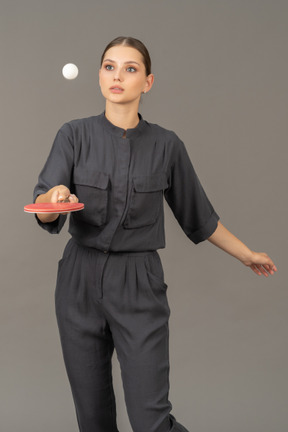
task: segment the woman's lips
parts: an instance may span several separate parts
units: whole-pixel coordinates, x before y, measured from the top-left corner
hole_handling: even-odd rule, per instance
[[[119,94],[123,92],[124,90],[123,88],[115,86],[116,87],[111,87],[110,90],[112,93],[116,93]]]

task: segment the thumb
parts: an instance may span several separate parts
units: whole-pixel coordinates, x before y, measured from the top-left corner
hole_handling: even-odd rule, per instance
[[[54,190],[51,196],[51,203],[57,203],[60,197],[59,195],[60,195],[59,189],[58,191],[56,188],[55,192]]]

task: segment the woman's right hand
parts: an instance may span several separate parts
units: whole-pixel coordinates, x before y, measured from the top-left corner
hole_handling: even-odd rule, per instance
[[[55,203],[59,202],[63,202],[68,201],[70,195],[70,191],[66,186],[62,185],[57,185],[48,191],[46,195],[48,196],[45,198],[49,198],[49,201],[45,201],[48,202]]]
[[[70,193],[70,190],[66,186],[62,185],[57,185],[49,190],[47,193],[38,196],[35,202],[38,203],[42,203],[49,202],[53,203],[62,202],[67,202],[76,203],[79,201],[76,195]],[[59,217],[59,213],[54,213],[44,214],[40,213],[42,214],[37,214],[37,216],[41,222],[46,223],[55,221]]]

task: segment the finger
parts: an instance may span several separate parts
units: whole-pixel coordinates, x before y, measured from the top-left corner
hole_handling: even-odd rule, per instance
[[[64,191],[60,189],[56,189],[53,193],[51,197],[51,202],[55,203],[59,202],[63,202],[66,198]]]
[[[269,266],[270,270],[273,270],[271,271],[276,272],[277,271],[277,267],[276,266],[272,260],[270,260]]]
[[[254,273],[255,273],[260,276],[261,276],[261,273],[256,266],[257,265],[252,264],[250,267]]]
[[[258,268],[260,272],[266,276],[269,276],[269,274],[274,274],[273,273],[272,269],[271,271],[271,266],[268,264],[258,264]],[[272,271],[272,273],[270,272]]]
[[[69,198],[69,202],[76,203],[80,202],[79,201],[79,200],[75,194],[70,194],[68,200]]]
[[[56,189],[52,194],[51,197],[51,202],[53,203],[57,203],[59,199],[59,190]]]
[[[268,257],[268,259],[266,263],[264,264],[263,265],[267,271],[271,274],[273,274],[277,271],[277,267],[276,266],[270,257]]]
[[[66,191],[64,192],[59,192],[58,201],[59,202],[69,202],[69,195],[67,195]]]
[[[274,273],[274,267],[276,266],[264,265],[265,270],[270,274],[273,275]]]
[[[69,202],[70,190],[66,187],[63,187],[59,188],[58,202]]]
[[[255,264],[251,266],[251,268],[256,274],[260,276],[263,275],[267,277],[268,275],[268,274],[265,270],[261,265],[255,265]]]
[[[262,275],[263,274],[266,278],[267,276],[268,278],[269,274],[264,267],[265,266],[260,265],[259,264],[258,269]]]

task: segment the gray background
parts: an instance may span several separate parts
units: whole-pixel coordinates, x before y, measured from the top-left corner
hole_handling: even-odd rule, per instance
[[[196,247],[186,238],[166,204],[167,249],[161,251],[171,307],[171,399],[175,416],[192,432],[288,432],[287,347],[287,282],[285,277],[287,242],[286,226],[287,204],[287,82],[288,2],[284,0],[152,0],[142,1],[122,0],[1,0],[0,44],[1,48],[1,235],[1,374],[0,429],[4,432],[76,432],[77,428],[72,399],[64,368],[54,313],[54,291],[57,263],[68,237],[66,225],[60,236],[51,236],[37,227],[32,215],[24,214],[22,206],[32,201],[32,191],[58,129],[65,121],[101,113],[105,106],[98,87],[98,72],[100,56],[107,43],[119,34],[141,38],[150,50],[156,80],[152,91],[142,100],[141,111],[145,119],[173,130],[183,139],[206,191],[225,225],[253,249],[269,253],[279,267],[278,274],[268,279],[258,277],[240,263],[206,242]],[[114,358],[115,384],[118,403],[118,423],[121,432],[131,432],[126,413],[118,365]],[[81,71],[75,81],[66,81],[61,74],[61,68],[68,62],[75,62]]]

